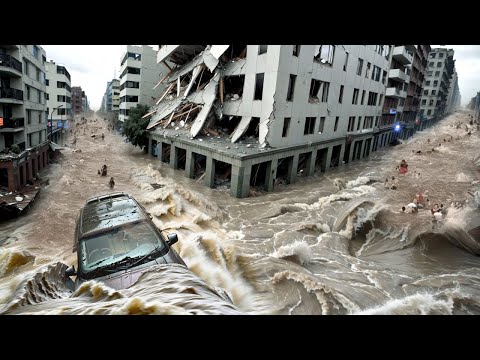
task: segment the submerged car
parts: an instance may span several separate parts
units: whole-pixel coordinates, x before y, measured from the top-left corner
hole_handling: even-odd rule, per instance
[[[169,234],[166,239],[161,231],[156,228],[149,213],[132,197],[124,193],[114,193],[89,199],[81,210],[77,218],[73,251],[78,253],[78,272],[73,265],[65,270],[65,275],[70,281],[70,287],[77,289],[83,282],[93,279],[100,281],[115,289],[124,289],[134,284],[143,272],[155,265],[173,263],[187,266],[171,246],[178,241],[176,234]],[[70,276],[76,276],[75,282],[71,281]]]

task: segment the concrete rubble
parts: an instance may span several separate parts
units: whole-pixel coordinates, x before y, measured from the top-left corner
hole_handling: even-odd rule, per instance
[[[180,49],[167,55],[162,61],[168,60],[170,64],[175,64],[157,85],[164,84],[166,89],[150,112],[143,117],[151,117],[146,130],[170,129],[184,135],[188,130],[190,139],[195,139],[200,135],[212,136],[233,143],[238,142],[245,134],[251,123],[252,117],[225,115],[226,114],[238,114],[242,102],[241,93],[244,85],[235,83],[236,79],[229,80],[242,74],[242,70],[246,64],[246,48],[240,53],[230,59],[227,51],[232,45],[206,45],[201,51],[201,46],[197,45],[184,46]],[[258,139],[259,126],[267,124],[257,124],[255,132]]]

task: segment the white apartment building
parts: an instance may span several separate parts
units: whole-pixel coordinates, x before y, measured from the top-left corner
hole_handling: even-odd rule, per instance
[[[194,166],[205,159],[206,185],[214,187],[215,168],[231,166],[231,195],[238,197],[248,196],[249,187],[263,184],[267,191],[271,191],[277,177],[286,178],[288,184],[295,182],[297,174],[308,175],[360,159],[390,142],[394,136],[392,126],[382,133],[378,132],[381,117],[392,45],[161,45],[157,57],[159,63],[167,61],[176,66],[163,82],[170,86],[152,117],[149,125],[151,144],[158,147],[159,158],[175,168],[184,169],[186,176],[193,177]],[[213,130],[218,136],[207,138],[205,133]],[[193,115],[189,109],[202,109]]]
[[[164,90],[164,86],[159,86],[155,87],[161,77],[167,74],[169,70],[164,64],[157,64],[156,58],[157,53],[152,47],[144,45],[138,46],[127,45],[126,52],[121,56],[120,81],[119,120],[123,122],[128,116],[129,109],[140,103],[150,106],[154,105],[159,96]]]
[[[15,144],[22,150],[34,147],[46,141],[46,133],[47,123],[45,115],[46,104],[45,72],[46,55],[44,49],[37,45],[0,45],[0,151],[10,147]]]
[[[52,132],[54,133],[62,128],[59,126],[64,126],[65,122],[72,119],[71,98],[71,77],[65,66],[57,64],[53,61],[51,61],[47,63],[47,91],[48,95],[47,104],[47,108],[48,118],[53,120],[52,123],[53,127]],[[63,125],[58,125],[60,121]]]

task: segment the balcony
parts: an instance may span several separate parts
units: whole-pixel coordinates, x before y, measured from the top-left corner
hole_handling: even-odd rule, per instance
[[[4,54],[0,53],[0,74],[5,74],[7,75],[21,77],[22,75],[22,63],[8,54]]]
[[[412,55],[406,51],[408,50],[403,46],[398,46],[394,48],[393,52],[392,57],[399,62],[404,65],[411,64],[413,61],[413,55]]]
[[[385,97],[402,98],[406,98],[407,94],[406,95],[406,91],[400,90],[394,87],[390,87],[386,89]]]
[[[399,69],[390,69],[389,72],[389,79],[391,79],[397,81],[403,82],[405,83],[409,81],[409,77],[406,73]]]
[[[22,104],[23,102],[23,91],[15,89],[9,88],[0,88],[0,103],[5,103]]]
[[[24,123],[24,118],[18,118],[14,119],[3,119],[3,125],[0,125],[0,132],[14,132],[23,131],[25,122]]]

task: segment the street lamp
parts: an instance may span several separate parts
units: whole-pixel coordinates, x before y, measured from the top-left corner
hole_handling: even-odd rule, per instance
[[[53,142],[53,113],[59,108],[63,107],[63,105],[61,105],[57,107],[52,110],[50,117],[50,141]]]

